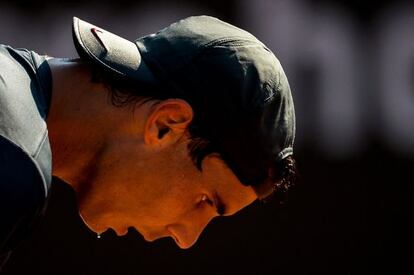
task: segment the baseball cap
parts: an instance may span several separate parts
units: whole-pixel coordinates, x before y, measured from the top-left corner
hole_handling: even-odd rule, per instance
[[[278,162],[292,154],[295,134],[295,114],[292,96],[287,78],[279,61],[267,47],[249,32],[210,16],[192,16],[179,21],[153,34],[140,37],[134,41],[130,41],[78,18],[73,18],[73,37],[75,46],[80,57],[89,60],[104,70],[137,83],[151,83],[162,86],[171,93],[171,98],[181,98],[188,101],[193,108],[198,127],[197,134],[211,142],[222,158],[238,178],[242,184],[252,186],[260,199],[271,193],[273,184],[270,179],[269,170]]]

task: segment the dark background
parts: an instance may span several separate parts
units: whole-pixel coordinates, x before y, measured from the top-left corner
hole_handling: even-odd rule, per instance
[[[409,1],[326,1],[320,0],[192,1],[75,1],[70,2],[34,1],[0,2],[0,43],[23,47],[56,57],[76,57],[71,38],[71,17],[76,16],[130,39],[153,32],[185,16],[200,14],[213,15],[251,31],[269,46],[281,61],[290,81],[297,110],[296,156],[301,173],[301,179],[285,205],[256,203],[233,217],[213,220],[195,246],[188,250],[179,250],[169,238],[147,244],[136,231],[120,239],[110,230],[99,239],[85,227],[78,216],[72,191],[67,185],[57,180],[53,184],[51,198],[46,218],[31,239],[22,244],[5,267],[4,274],[303,274],[413,274],[412,212],[410,208],[413,194],[414,142],[414,4]]]

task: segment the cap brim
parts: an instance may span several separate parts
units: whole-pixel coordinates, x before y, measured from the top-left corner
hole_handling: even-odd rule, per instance
[[[135,43],[116,35],[101,28],[84,21],[74,16],[73,21],[73,38],[76,49],[80,57],[85,59],[89,59],[96,64],[116,74],[138,81],[154,83],[156,82],[155,78],[142,59],[138,48]]]

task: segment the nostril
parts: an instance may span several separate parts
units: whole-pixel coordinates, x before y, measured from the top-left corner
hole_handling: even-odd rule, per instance
[[[191,244],[186,244],[184,241],[184,243],[180,241],[180,239],[173,234],[171,234],[171,236],[174,240],[178,247],[180,247],[182,249],[187,249],[191,247],[193,245]]]
[[[194,240],[188,236],[183,228],[180,228],[180,226],[167,226],[167,231],[169,232],[169,236],[172,238],[173,238],[177,245],[178,246],[182,249],[187,249],[189,248],[196,242],[197,238],[194,239]],[[179,237],[180,235],[180,239]]]
[[[171,238],[173,238],[174,241],[178,244],[179,244],[179,242],[178,238],[174,235],[172,233]]]

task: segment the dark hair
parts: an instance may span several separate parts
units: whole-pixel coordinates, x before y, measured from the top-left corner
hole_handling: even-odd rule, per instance
[[[276,162],[272,168],[273,172],[272,173],[271,179],[273,183],[273,191],[270,195],[265,198],[261,199],[263,202],[267,202],[271,200],[276,200],[279,204],[283,204],[287,201],[289,192],[288,191],[292,189],[295,185],[299,175],[295,159],[291,156],[288,157]]]
[[[183,98],[182,95],[175,93],[173,89],[167,89],[160,85],[144,83],[136,83],[126,78],[101,69],[100,67],[91,64],[92,72],[91,82],[104,84],[109,92],[111,103],[117,107],[124,107],[128,106],[134,108],[149,101],[156,100],[164,100],[170,98],[180,98],[188,101],[190,105],[194,107],[190,98]],[[288,191],[294,184],[297,177],[297,170],[295,162],[292,156],[290,156],[278,162],[273,166],[272,181],[274,183],[272,195],[267,197],[264,201],[268,201],[270,197],[277,199],[282,203],[285,199]],[[202,162],[205,157],[213,153],[220,153],[212,142],[202,136],[198,130],[199,128],[196,110],[194,118],[189,127],[190,141],[188,145],[190,156],[198,169],[202,171]],[[80,62],[86,62],[81,59]]]

